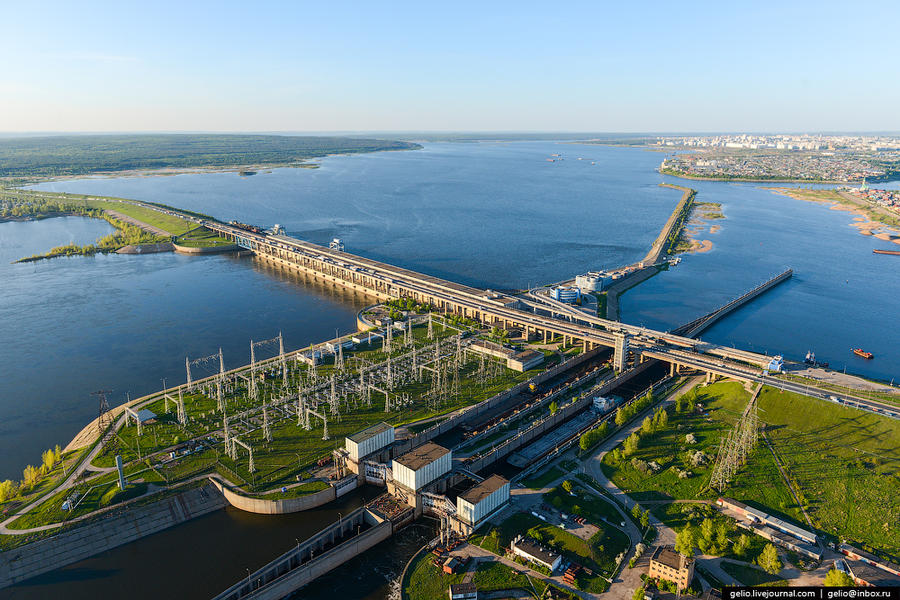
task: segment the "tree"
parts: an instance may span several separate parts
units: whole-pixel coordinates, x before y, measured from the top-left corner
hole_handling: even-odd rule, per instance
[[[44,472],[49,472],[54,466],[56,462],[56,455],[52,449],[48,449],[42,453],[42,468],[46,471]]]
[[[630,455],[637,451],[640,442],[640,438],[637,433],[633,433],[624,441],[624,452],[625,456]]]
[[[744,557],[746,553],[750,546],[751,541],[749,537],[745,534],[741,534],[735,543],[734,542],[733,548],[735,555],[739,557]]]
[[[39,471],[33,465],[28,465],[23,471],[23,483],[25,488],[31,489],[35,484],[39,476]]]
[[[632,508],[631,510],[631,514],[635,521],[639,521],[641,517],[642,513],[642,510],[639,504],[635,504]]]
[[[856,584],[852,577],[844,572],[833,568],[827,572],[824,581],[824,585],[827,587],[851,587],[856,585]]]
[[[696,546],[695,536],[693,530],[690,526],[686,526],[676,534],[675,550],[688,557],[692,557]]]
[[[559,407],[558,403],[556,401],[552,401],[549,406],[550,414],[553,415],[558,411]]]
[[[757,559],[757,563],[767,572],[773,575],[779,573],[783,566],[782,562],[780,560],[777,550],[773,544],[769,543],[765,547]]]
[[[4,502],[10,499],[15,496],[16,490],[16,485],[13,481],[9,480],[4,481],[0,482],[0,502]]]
[[[654,429],[653,421],[650,416],[646,416],[642,423],[641,428],[642,433],[649,434],[653,433]]]
[[[569,480],[564,480],[561,485],[562,485],[563,490],[568,493],[572,493],[573,486],[572,482]]]
[[[624,454],[622,450],[622,449],[617,447],[613,451],[613,459],[617,462],[621,462],[624,458]]]
[[[628,419],[625,412],[622,407],[619,407],[616,412],[615,421],[616,425],[620,427],[626,423]]]
[[[668,415],[667,411],[663,409],[663,410],[659,411],[658,415],[658,421],[656,424],[657,430],[665,430],[668,426]]]
[[[642,527],[646,530],[648,528],[650,520],[650,513],[649,508],[640,515],[640,523]]]
[[[645,589],[643,586],[636,589],[635,590],[632,597],[632,600],[643,600],[644,598],[645,593]]]
[[[682,413],[684,409],[684,403],[682,397],[683,396],[678,396],[675,401],[675,412],[678,413]]]

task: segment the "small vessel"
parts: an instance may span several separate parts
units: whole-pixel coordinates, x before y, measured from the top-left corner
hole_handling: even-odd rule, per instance
[[[855,348],[851,350],[856,355],[866,359],[873,359],[874,355],[870,352],[865,351],[860,348]]]
[[[873,253],[877,254],[896,255],[900,255],[900,251],[894,250],[889,250],[873,249]]]

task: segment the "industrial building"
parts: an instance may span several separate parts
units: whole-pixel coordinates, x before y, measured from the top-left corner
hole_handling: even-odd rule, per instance
[[[497,343],[484,340],[478,340],[469,345],[467,349],[478,353],[483,354],[504,360],[506,364],[507,368],[521,372],[531,369],[543,363],[545,357],[542,353],[532,350],[517,351]]]
[[[886,573],[900,578],[900,565],[887,560],[882,559],[872,554],[844,543],[838,545],[838,551],[854,561],[865,563],[886,572]],[[900,581],[896,581],[893,585],[897,585]]]
[[[751,523],[764,525],[793,537],[810,545],[818,545],[818,539],[816,534],[776,517],[770,515],[760,510],[751,507],[739,501],[728,498],[721,497],[715,502],[719,506],[734,512]]]
[[[576,303],[580,298],[581,294],[578,287],[561,287],[552,288],[550,296],[555,300],[566,303]]]
[[[394,427],[384,422],[380,422],[351,435],[345,439],[345,446],[350,458],[353,462],[358,463],[364,458],[391,444],[395,441],[395,432]]]
[[[684,590],[690,585],[694,571],[694,560],[676,552],[672,546],[658,546],[650,558],[648,576],[661,579],[675,583],[679,590]]]
[[[450,600],[477,600],[478,596],[477,586],[471,582],[467,583],[450,584],[449,588],[449,596]]]
[[[393,483],[400,485],[408,491],[417,492],[436,479],[447,473],[451,470],[452,458],[452,452],[445,448],[434,443],[429,442],[397,458],[392,461]]]
[[[532,350],[527,350],[518,352],[507,358],[507,367],[518,372],[523,372],[541,365],[544,361],[545,357],[543,353]]]
[[[896,586],[900,585],[900,578],[882,569],[876,567],[869,563],[857,560],[846,559],[844,562],[847,568],[845,571],[851,576],[856,585],[868,587],[881,587]]]
[[[499,475],[493,475],[487,479],[479,483],[457,497],[456,508],[455,528],[463,535],[468,535],[475,530],[485,521],[508,503],[510,496],[510,482]]]
[[[575,281],[575,285],[583,291],[581,292],[591,292],[602,291],[607,286],[611,279],[609,275],[604,272],[589,272],[585,274],[576,276]]]
[[[532,538],[519,535],[511,543],[511,548],[514,554],[534,563],[542,566],[548,569],[552,572],[559,566],[562,560],[562,556],[558,553],[540,543]]]

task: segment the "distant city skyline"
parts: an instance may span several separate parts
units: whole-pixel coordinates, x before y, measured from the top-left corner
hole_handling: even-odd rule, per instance
[[[0,132],[244,131],[249,132],[594,132],[627,133],[888,132],[900,130],[900,84],[893,75],[893,59],[900,54],[899,7],[891,2],[764,2],[744,6],[698,3],[683,6],[659,2],[630,5],[520,3],[431,5],[397,3],[384,7],[361,2],[339,5],[271,3],[258,8],[232,2],[163,3],[149,9],[110,2],[19,4],[15,24],[0,39],[6,69],[0,85]]]

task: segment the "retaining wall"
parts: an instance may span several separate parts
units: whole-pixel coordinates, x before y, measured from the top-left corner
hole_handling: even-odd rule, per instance
[[[195,247],[183,246],[173,243],[172,245],[175,251],[175,252],[183,254],[213,254],[233,251],[241,249],[240,247],[234,244],[211,247]]]
[[[323,490],[299,497],[273,500],[244,496],[226,487],[217,481],[213,483],[220,489],[225,499],[231,506],[247,512],[258,514],[286,514],[304,511],[321,506],[337,498],[335,486],[331,486]]]
[[[57,535],[0,553],[0,589],[62,567],[225,507],[227,501],[215,486],[207,484],[201,487],[189,490],[146,506],[125,509],[119,513],[110,513],[86,524],[62,531]]]

